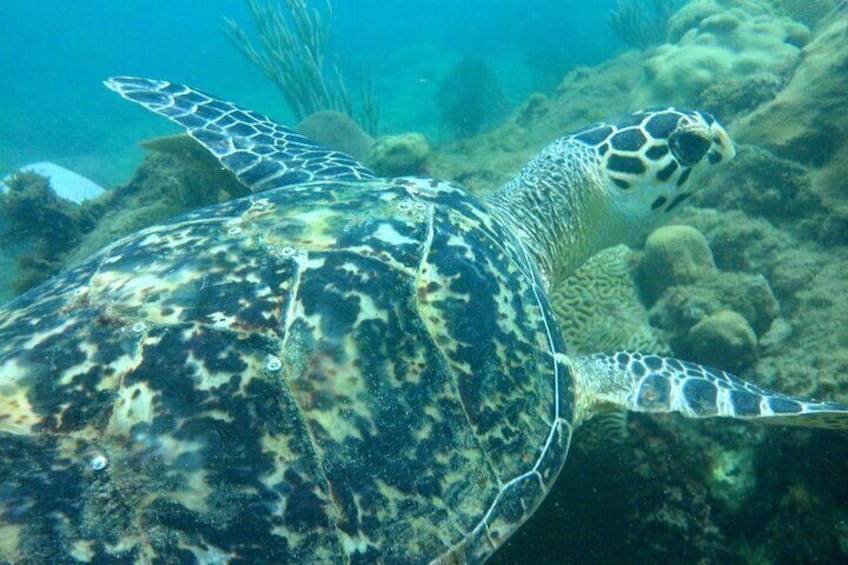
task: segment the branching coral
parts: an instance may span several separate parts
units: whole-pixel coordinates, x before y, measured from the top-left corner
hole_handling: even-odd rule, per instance
[[[678,0],[618,0],[616,8],[609,13],[609,21],[612,28],[618,37],[631,47],[642,48],[661,43],[665,41],[668,23],[669,19],[679,4]]]
[[[225,18],[225,34],[232,44],[263,71],[281,91],[289,107],[299,120],[320,110],[337,110],[354,118],[353,106],[338,63],[327,68],[325,50],[330,34],[332,15],[331,0],[324,0],[323,10],[309,7],[308,0],[284,0],[280,3],[263,3],[258,0],[247,0],[259,35],[261,47],[254,47],[247,34],[233,19]],[[366,73],[363,68],[363,109],[360,123],[373,134],[377,130],[378,105]]]

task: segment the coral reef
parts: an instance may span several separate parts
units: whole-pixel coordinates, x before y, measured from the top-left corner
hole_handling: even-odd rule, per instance
[[[669,40],[675,43],[704,20],[733,5],[761,35],[755,40],[794,55],[786,68],[761,67],[750,75],[733,73],[709,83],[696,96],[723,117],[737,118],[732,135],[742,141],[737,159],[722,170],[694,200],[701,209],[689,208],[679,220],[695,227],[705,236],[719,272],[681,286],[667,287],[649,312],[655,331],[671,340],[676,353],[704,362],[711,356],[704,346],[710,337],[697,335],[719,318],[736,330],[746,345],[742,353],[717,354],[716,364],[727,367],[737,364],[746,378],[766,386],[813,397],[848,398],[848,347],[845,275],[848,270],[848,206],[844,179],[848,177],[848,123],[846,24],[845,14],[818,23],[816,36],[798,51],[807,38],[787,34],[765,3],[695,1],[670,20]],[[843,562],[848,554],[848,517],[843,502],[848,496],[842,476],[848,453],[840,436],[825,432],[792,432],[714,422],[698,426],[672,418],[630,417],[626,439],[573,451],[557,486],[531,522],[494,562],[519,562],[530,543],[539,562],[553,562],[579,551],[580,560],[594,562]],[[544,121],[571,124],[577,107],[594,109],[596,91],[615,108],[663,101],[650,77],[642,81],[640,99],[634,103],[616,90],[622,85],[632,87],[639,60],[625,54],[616,64],[571,73],[557,93],[543,104],[545,116],[503,126],[500,135],[518,133],[528,141],[545,131]],[[620,293],[606,304],[601,293],[591,292],[582,306],[557,302],[558,315],[567,322],[574,309],[613,312]],[[685,101],[697,91],[683,80],[682,92],[669,91],[674,100]],[[493,141],[481,150],[497,156],[502,151]],[[496,174],[500,170],[481,157],[480,164]],[[741,57],[747,48],[742,44],[732,57]],[[557,536],[549,535],[551,523],[557,524]],[[475,161],[465,150],[466,167]],[[604,335],[594,337],[603,349]]]
[[[674,14],[669,18],[667,35],[668,43],[673,44],[678,43],[685,33],[692,29],[696,29],[702,20],[719,13],[729,7],[721,5],[715,0],[692,0]]]
[[[736,273],[720,272],[711,277],[695,281],[689,284],[668,287],[650,309],[650,318],[653,325],[668,332],[673,348],[678,355],[692,358],[688,336],[692,327],[707,317],[722,310],[732,310],[742,315],[759,336],[768,331],[780,312],[779,304],[764,276],[747,273]]]
[[[447,147],[430,159],[429,170],[436,176],[458,179],[474,190],[485,191],[506,180],[532,156],[534,150],[566,132],[631,109],[668,104],[692,106],[701,101],[720,113],[727,109],[729,118],[752,112],[754,101],[772,100],[801,60],[801,46],[810,40],[810,31],[801,24],[774,14],[765,7],[747,2],[728,0],[720,4],[712,0],[699,0],[686,5],[670,19],[669,43],[645,52],[630,51],[594,68],[579,67],[568,73],[552,96],[545,98],[535,95],[499,127],[474,138],[474,143]]]
[[[533,123],[538,121],[550,112],[550,105],[547,96],[541,93],[534,93],[525,103],[521,105],[515,114],[514,119],[516,125],[523,128],[527,127]]]
[[[172,170],[176,176],[171,198],[175,199],[181,207],[189,208],[210,203],[209,193],[213,186],[218,190],[219,199],[244,196],[250,193],[249,189],[240,183],[231,172],[221,167],[218,160],[198,142],[188,135],[177,135],[158,138],[140,143],[143,148],[164,158],[144,162],[140,170]],[[149,178],[155,178],[155,173]]]
[[[430,149],[426,139],[423,135],[415,133],[409,133],[401,135],[385,136],[375,142],[364,161],[379,175],[388,177],[419,174],[423,171]]]
[[[437,94],[437,100],[441,113],[442,124],[458,139],[466,138],[477,134],[483,126],[490,123],[502,115],[508,106],[507,100],[493,71],[483,60],[475,57],[464,57],[442,78]]]
[[[723,191],[713,191],[699,196],[698,201],[699,205],[742,211],[750,216],[764,218],[775,225],[789,229],[796,227],[820,207],[819,199],[812,191],[812,185],[809,171],[794,160],[778,157],[766,150],[754,145],[742,145],[737,153],[737,157],[722,174],[722,178],[733,179],[735,190]]]
[[[298,132],[315,141],[330,148],[344,152],[360,160],[364,160],[376,141],[368,134],[353,120],[346,114],[331,110],[323,110],[310,115],[299,122],[295,128]]]
[[[574,449],[551,493],[525,526],[491,559],[496,565],[527,562],[527,547],[533,548],[532,562],[551,564],[571,560],[588,563],[715,563],[732,561],[725,531],[716,524],[721,516],[716,510],[708,485],[713,453],[731,449],[740,441],[728,433],[729,426],[711,426],[714,435],[692,432],[692,423],[673,418],[655,419],[636,414],[629,417],[626,438],[603,443],[595,450]],[[591,422],[578,430],[574,442],[582,442],[586,433],[592,433]],[[761,496],[758,489],[752,496]]]
[[[784,85],[784,79],[774,73],[766,72],[743,78],[731,78],[721,82],[707,86],[700,94],[696,106],[721,117],[723,121],[730,122],[734,120],[739,116],[755,109],[764,103],[773,99]]]
[[[690,284],[715,275],[716,269],[707,241],[697,229],[683,225],[671,225],[659,228],[649,235],[645,243],[643,255],[639,263],[638,276],[640,287],[645,294],[649,303],[653,303],[666,289],[673,286]]]
[[[676,43],[659,46],[645,63],[645,82],[635,94],[637,103],[650,103],[658,98],[681,104],[692,105],[707,88],[725,81],[745,79],[753,75],[768,73],[780,77],[790,73],[798,61],[801,48],[809,39],[809,32],[806,27],[790,19],[769,15],[755,16],[740,8],[721,10],[698,21],[696,26],[685,32]]]
[[[551,98],[535,94],[499,127],[475,136],[472,143],[459,143],[445,146],[428,160],[428,170],[434,177],[454,179],[480,195],[492,190],[508,180],[534,155],[537,150],[559,136],[585,126],[590,123],[606,119],[631,106],[630,96],[642,78],[642,58],[639,52],[631,51],[595,68],[579,67],[567,74]]]
[[[802,62],[786,86],[775,99],[749,115],[740,124],[738,138],[740,142],[757,144],[780,157],[816,167],[823,167],[836,156],[848,141],[848,114],[836,110],[844,107],[845,95],[848,90],[848,50],[844,49],[848,42],[848,17],[842,16],[833,19],[804,49]],[[763,136],[761,131],[769,131],[769,136]]]
[[[201,158],[194,150],[195,141],[181,136],[157,141],[147,145],[151,150],[140,167],[128,183],[108,191],[100,198],[86,203],[86,207],[98,220],[91,230],[68,255],[67,263],[72,264],[83,259],[108,244],[125,235],[175,216],[180,213],[230,198],[234,195],[243,195],[248,191],[228,173],[217,167],[209,167],[206,161],[209,152],[204,152]]]
[[[695,0],[669,19],[668,45],[641,53],[632,51],[598,67],[573,69],[551,96],[535,95],[498,128],[432,152],[422,162],[405,155],[399,170],[411,172],[425,166],[433,176],[455,180],[482,194],[511,177],[539,147],[568,131],[642,105],[698,102],[734,121],[732,136],[741,142],[737,159],[717,174],[679,219],[702,233],[680,257],[701,267],[667,285],[632,277],[638,256],[624,247],[603,252],[565,281],[554,281],[553,300],[571,348],[578,352],[634,347],[660,352],[671,346],[678,355],[740,370],[745,379],[804,396],[848,399],[848,343],[845,274],[848,270],[848,132],[848,22],[844,16],[819,19],[812,40],[808,28],[776,13],[766,2]],[[848,559],[848,484],[843,480],[848,451],[843,436],[714,422],[695,423],[669,416],[615,416],[577,431],[578,444],[588,434],[599,434],[581,450],[573,450],[559,481],[538,512],[491,562],[525,562],[529,545],[537,562],[561,562],[564,555],[587,562],[842,562]],[[188,167],[178,151],[151,154],[135,178],[92,211],[106,216],[78,254],[84,254],[126,232],[200,204],[236,195],[238,186],[217,195],[204,191],[201,170]],[[615,450],[604,442],[604,435],[614,435]],[[705,261],[704,238],[714,266]],[[696,248],[697,261],[685,255]]]
[[[702,319],[689,329],[686,344],[685,357],[701,359],[704,363],[737,372],[749,366],[756,361],[757,353],[757,337],[754,331],[743,316],[731,310],[721,310]]]
[[[776,3],[783,13],[792,18],[812,28],[827,16],[832,13],[837,6],[836,0],[777,0]]]

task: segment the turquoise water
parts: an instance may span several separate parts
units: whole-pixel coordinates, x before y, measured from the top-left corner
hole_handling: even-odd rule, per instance
[[[51,160],[115,189],[94,207],[97,223],[71,214],[70,243],[54,255],[43,251],[62,238],[61,215],[35,214],[23,236],[0,229],[0,503],[0,565],[15,562],[15,556],[66,555],[63,541],[81,558],[105,548],[123,558],[116,535],[168,544],[169,527],[151,518],[157,512],[191,532],[197,515],[225,547],[236,533],[250,539],[263,532],[237,497],[257,494],[217,488],[217,475],[256,479],[255,429],[225,422],[231,409],[259,427],[280,420],[278,380],[265,349],[264,338],[218,340],[219,308],[245,320],[257,311],[253,284],[224,292],[242,274],[264,278],[269,262],[240,254],[274,230],[253,232],[245,246],[184,246],[171,269],[154,236],[135,253],[122,247],[128,281],[147,274],[153,285],[126,295],[89,302],[87,285],[53,297],[49,285],[33,292],[34,310],[23,310],[26,298],[3,307],[21,276],[45,275],[79,259],[72,254],[168,218],[170,213],[230,196],[179,157],[153,152],[143,166],[139,141],[181,131],[166,121],[125,101],[100,83],[109,75],[139,75],[185,83],[293,125],[297,121],[273,83],[229,44],[222,32],[224,16],[255,33],[245,0],[4,2],[0,24],[0,176],[27,162]],[[695,228],[711,264],[694,281],[672,285],[652,303],[631,273],[642,251],[629,251],[621,263],[594,263],[574,279],[553,282],[555,299],[563,288],[577,292],[556,314],[562,326],[584,334],[586,351],[606,350],[606,342],[643,330],[675,356],[731,370],[757,385],[807,397],[848,401],[848,292],[848,210],[844,178],[848,178],[847,13],[824,15],[834,1],[716,0],[711,22],[685,18],[670,44],[630,53],[606,19],[616,1],[438,0],[424,2],[335,0],[330,56],[338,59],[350,90],[358,93],[360,65],[368,65],[381,106],[379,134],[422,132],[434,148],[426,172],[480,191],[501,184],[552,138],[645,104],[697,106],[719,115],[738,145],[738,155],[704,185],[673,221]],[[499,564],[624,563],[835,563],[848,561],[848,447],[844,430],[802,430],[724,421],[696,422],[668,415],[615,414],[591,420],[577,431],[562,474],[540,508],[490,561]],[[456,69],[481,71],[491,82],[491,113],[481,128],[497,132],[463,143],[439,111],[440,88]],[[649,276],[665,282],[690,259],[689,249],[666,233],[665,244],[679,262]],[[376,453],[384,460],[411,447],[387,424]],[[214,324],[164,323],[153,318],[208,308]],[[276,485],[288,500],[310,501],[295,470]],[[91,288],[111,286],[108,262],[99,262]],[[99,434],[114,419],[119,427],[139,419],[127,436]],[[230,269],[196,268],[215,253],[233,263]],[[317,304],[333,304],[326,298],[345,274],[311,294]],[[536,91],[550,95],[527,111],[509,116]],[[427,468],[421,477],[397,476],[426,492],[431,486]],[[194,432],[215,456],[207,456],[186,438]],[[314,397],[345,414],[350,404]],[[314,355],[315,375],[329,365],[330,360]],[[357,210],[349,225],[358,226],[368,215]],[[269,381],[268,395],[247,387]],[[228,224],[227,236],[237,236],[243,228]],[[223,562],[212,546],[206,561]],[[374,351],[397,351],[385,340]],[[197,408],[198,421],[179,418]],[[225,409],[209,403],[208,388]],[[278,444],[279,461],[292,455]],[[581,344],[566,336],[572,354]],[[152,508],[170,497],[178,504]],[[509,392],[489,386],[487,396]],[[250,357],[253,370],[237,368]],[[580,64],[591,70],[567,74]]]
[[[137,140],[177,131],[123,103],[100,85],[104,78],[118,74],[148,76],[191,84],[288,122],[291,118],[274,86],[227,41],[222,31],[224,16],[237,20],[248,31],[254,32],[246,1],[238,0],[175,2],[162,0],[86,1],[45,0],[37,2],[5,2],[0,27],[0,67],[4,77],[0,100],[4,116],[0,139],[0,174],[32,161],[53,160],[109,187],[125,181],[142,156],[135,146]],[[419,131],[437,135],[440,121],[433,111],[434,86],[451,65],[462,56],[477,56],[491,66],[511,103],[518,103],[531,91],[552,89],[567,69],[576,64],[594,64],[621,49],[605,21],[612,2],[538,1],[528,7],[521,0],[416,2],[339,0],[335,2],[331,53],[338,56],[353,91],[357,91],[360,64],[369,66],[382,107],[382,132]]]

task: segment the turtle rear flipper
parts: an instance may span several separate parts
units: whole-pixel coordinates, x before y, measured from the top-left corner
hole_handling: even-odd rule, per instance
[[[571,362],[589,398],[583,405],[589,409],[595,404],[609,404],[621,406],[633,411],[662,413],[675,412],[691,418],[725,417],[748,420],[756,419],[764,423],[834,429],[848,429],[848,405],[830,402],[820,402],[786,395],[762,389],[727,372],[672,358],[628,352],[620,352],[609,355],[578,356]]]

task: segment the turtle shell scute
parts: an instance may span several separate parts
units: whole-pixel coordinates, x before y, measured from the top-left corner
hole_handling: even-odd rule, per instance
[[[366,182],[318,182],[272,190],[191,213],[127,237],[0,309],[0,535],[0,561],[65,562],[421,562],[441,558],[483,560],[532,512],[556,476],[569,446],[573,386],[568,367],[557,359],[565,347],[527,249],[477,199],[447,183],[409,178]]]

